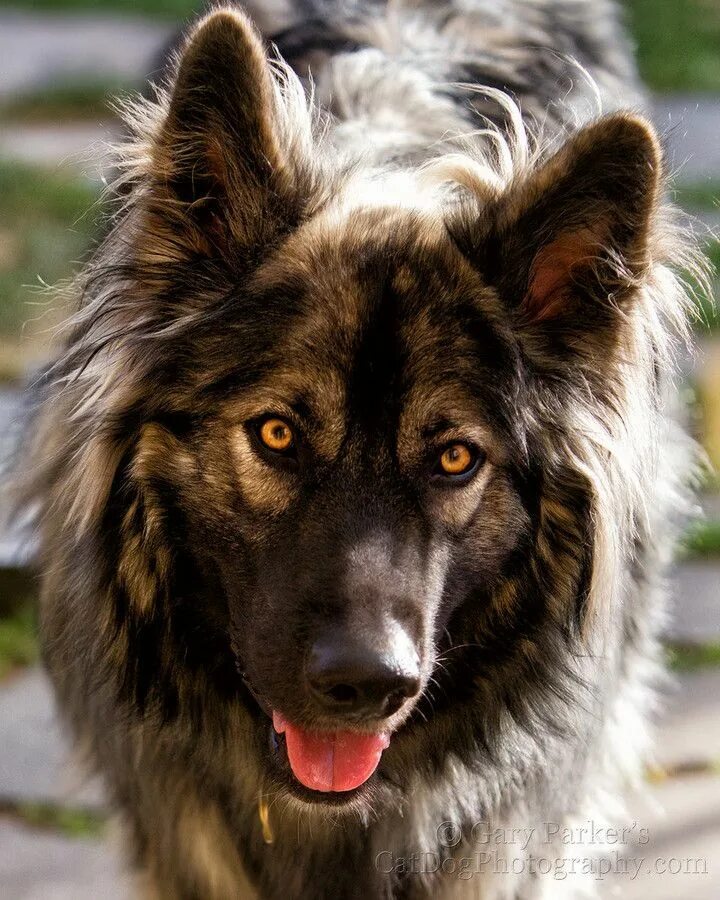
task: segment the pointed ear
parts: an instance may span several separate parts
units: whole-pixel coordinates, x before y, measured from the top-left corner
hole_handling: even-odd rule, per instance
[[[182,52],[166,116],[155,142],[153,160],[156,186],[174,201],[180,201],[182,216],[189,217],[188,225],[195,225],[197,240],[203,235],[216,245],[231,242],[247,246],[266,242],[297,213],[298,196],[293,179],[293,161],[287,159],[280,138],[281,96],[260,38],[249,20],[239,10],[224,10],[209,14],[191,33]]]
[[[490,226],[476,248],[482,266],[512,309],[519,328],[538,337],[547,336],[556,351],[592,351],[599,342],[609,340],[649,263],[649,240],[661,182],[662,159],[658,142],[652,127],[640,117],[613,114],[583,129],[545,164],[521,182],[512,186],[496,203],[489,216]]]

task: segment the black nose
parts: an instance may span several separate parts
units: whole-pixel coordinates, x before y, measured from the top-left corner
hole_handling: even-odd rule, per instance
[[[313,645],[307,661],[305,673],[312,694],[327,712],[345,716],[387,717],[396,712],[406,699],[417,694],[420,688],[419,656],[408,636],[403,632],[393,637],[392,645],[379,647],[358,638],[336,633],[327,635]]]

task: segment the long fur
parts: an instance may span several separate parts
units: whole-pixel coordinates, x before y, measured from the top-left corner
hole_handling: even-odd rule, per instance
[[[684,339],[693,299],[682,272],[704,279],[696,248],[677,212],[661,198],[649,219],[645,265],[635,271],[609,247],[598,249],[598,281],[609,260],[634,302],[614,308],[622,334],[612,372],[589,336],[582,364],[569,376],[536,328],[524,328],[517,365],[543,373],[506,392],[502,401],[517,437],[519,459],[543,461],[533,552],[495,591],[489,629],[508,634],[528,596],[544,596],[542,618],[486,680],[459,641],[435,642],[439,723],[451,704],[443,673],[475,683],[476,734],[428,749],[412,736],[376,798],[322,813],[270,786],[276,844],[263,848],[255,805],[266,778],[242,687],[219,693],[212,674],[186,660],[188,646],[177,638],[175,593],[186,569],[169,512],[197,465],[172,423],[203,402],[202,371],[184,368],[189,348],[227,315],[234,281],[250,278],[248,264],[218,258],[209,227],[190,223],[203,201],[169,194],[180,132],[168,134],[180,55],[153,101],[131,100],[121,107],[132,138],[117,149],[110,231],[69,290],[78,304],[59,341],[57,358],[35,386],[37,403],[20,486],[21,502],[38,513],[45,651],[63,707],[90,760],[107,777],[111,795],[132,833],[133,860],[163,896],[356,896],[445,896],[496,898],[559,896],[560,882],[485,873],[467,881],[427,874],[371,881],[368,862],[385,850],[402,859],[427,849],[450,859],[474,848],[466,830],[459,846],[438,846],[439,823],[520,823],[595,815],[628,779],[637,779],[648,747],[647,718],[660,660],[658,638],[664,615],[663,573],[685,512],[694,448],[675,423],[671,386],[677,347]],[[324,235],[347,221],[391,208],[411,215],[429,248],[441,223],[472,258],[477,220],[521,210],[526,185],[599,114],[643,103],[612,5],[582,0],[486,3],[312,4],[283,12],[284,30],[272,33],[266,110],[276,142],[275,189],[292,222],[261,239],[274,252],[298,223],[317,221]],[[432,682],[421,715],[435,715]],[[561,853],[533,844],[519,856]],[[488,312],[501,334],[510,334],[499,312]],[[262,210],[267,230],[281,212]],[[581,557],[590,539],[592,560]],[[236,322],[226,334],[243,335]]]

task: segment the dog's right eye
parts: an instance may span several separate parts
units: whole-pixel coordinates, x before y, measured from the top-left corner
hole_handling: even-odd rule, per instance
[[[283,455],[288,455],[295,451],[295,437],[293,429],[286,421],[278,417],[269,417],[259,422],[257,428],[257,436],[264,447],[272,452]]]
[[[467,445],[460,443],[452,445],[444,450],[440,457],[439,463],[442,473],[449,476],[455,476],[465,474],[474,464],[475,456],[471,450]]]
[[[438,457],[432,474],[433,480],[459,484],[463,484],[470,480],[483,464],[485,460],[485,456],[483,452],[473,445],[462,442],[453,442],[445,447]]]

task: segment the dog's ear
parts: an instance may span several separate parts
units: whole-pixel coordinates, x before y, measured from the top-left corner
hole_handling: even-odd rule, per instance
[[[617,114],[603,119],[579,131],[565,146],[536,171],[512,186],[490,209],[482,241],[475,244],[479,263],[513,311],[517,328],[536,339],[551,344],[553,353],[599,352],[610,341],[632,295],[648,264],[652,220],[658,201],[662,163],[658,141],[651,126],[639,117]]]
[[[179,215],[215,245],[229,242],[246,246],[264,243],[297,214],[298,194],[294,178],[298,160],[288,159],[281,138],[281,94],[259,36],[246,16],[238,10],[221,10],[206,16],[189,36],[181,55],[167,113],[153,148],[153,172],[155,189],[179,208]]]

